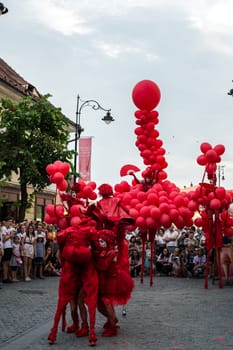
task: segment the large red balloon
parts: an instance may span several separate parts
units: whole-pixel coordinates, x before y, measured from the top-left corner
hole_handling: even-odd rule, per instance
[[[143,110],[152,111],[158,104],[160,100],[161,94],[160,95],[160,90],[157,84],[150,80],[142,80],[136,84],[132,92],[132,98],[134,103],[139,109]]]

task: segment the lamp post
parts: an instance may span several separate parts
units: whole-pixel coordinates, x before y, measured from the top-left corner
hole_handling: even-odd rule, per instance
[[[218,166],[217,168],[218,172],[218,185],[220,188],[221,182],[222,179],[224,181],[225,180],[224,171],[224,167],[226,166],[222,165],[223,166],[219,165]]]
[[[233,89],[230,89],[228,93],[227,92],[228,95],[233,97]],[[232,81],[233,83],[233,80]]]
[[[70,142],[74,141],[75,143],[74,167],[74,183],[76,182],[77,166],[77,151],[78,141],[80,138],[81,134],[84,130],[81,125],[80,122],[81,117],[81,113],[84,107],[90,107],[95,110],[101,110],[106,112],[106,115],[101,119],[107,124],[109,124],[114,121],[114,119],[111,115],[111,109],[106,109],[101,106],[97,101],[92,99],[90,100],[83,101],[81,100],[79,94],[77,97],[76,115],[75,130],[75,137],[74,139],[69,141]]]
[[[8,8],[5,7],[3,3],[0,2],[0,15],[6,14],[8,12]]]

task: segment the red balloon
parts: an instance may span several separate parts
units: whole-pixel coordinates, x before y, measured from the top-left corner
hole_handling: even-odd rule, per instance
[[[58,190],[62,191],[66,191],[68,187],[68,182],[65,180],[63,180],[63,181],[57,184],[57,186]]]
[[[215,194],[217,198],[221,200],[225,198],[226,196],[226,191],[224,187],[219,187],[215,189]]]
[[[140,211],[140,216],[142,216],[144,218],[149,216],[150,214],[150,207],[148,206],[143,206]]]
[[[175,219],[176,221],[179,215],[179,213],[177,209],[170,209],[169,214],[170,217],[173,222],[175,222]]]
[[[149,217],[148,216],[145,220],[146,226],[148,228],[154,228],[155,226],[155,220],[153,218]]]
[[[160,218],[160,222],[161,226],[164,226],[166,228],[170,227],[170,226],[172,222],[172,221],[168,214],[164,213],[163,213]]]
[[[64,207],[61,205],[56,205],[55,208],[55,212],[58,217],[62,217],[64,214]]]
[[[210,203],[210,207],[211,209],[216,211],[220,209],[221,207],[221,201],[219,199],[215,198],[211,200]]]
[[[97,199],[97,195],[93,190],[89,195],[89,199],[93,200]]]
[[[60,218],[57,223],[58,227],[61,229],[66,229],[69,225],[68,220],[64,217],[62,218]]]
[[[156,207],[152,207],[150,211],[150,214],[153,219],[159,219],[161,215],[161,213],[160,209]]]
[[[70,169],[70,167],[69,163],[65,162],[62,163],[58,165],[59,172],[60,172],[65,176],[67,175]]]
[[[129,211],[129,214],[131,217],[136,219],[138,216],[139,215],[138,210],[137,210],[133,208],[132,207]]]
[[[143,80],[139,82],[138,82],[133,89],[132,93],[132,97],[133,101],[137,108],[141,109],[142,110],[144,109],[148,111],[152,111],[158,104],[160,100],[161,95],[160,90],[157,84],[150,80]]]
[[[205,153],[209,150],[213,148],[212,147],[209,143],[205,142],[201,144],[200,149],[203,153]]]
[[[44,221],[48,224],[54,224],[58,221],[57,220],[56,216],[51,216],[48,214],[47,213],[44,217]]]
[[[205,155],[206,159],[208,162],[212,162],[212,163],[216,162],[217,158],[217,154],[216,151],[215,151],[212,149],[211,149],[207,151]]]
[[[52,204],[47,204],[45,208],[46,212],[49,216],[55,216],[55,206]]]
[[[192,211],[196,211],[198,209],[198,205],[196,201],[192,200],[190,200],[188,204],[188,208]]]
[[[53,175],[55,173],[56,169],[53,164],[48,164],[46,167],[46,171],[49,175]]]
[[[169,211],[169,207],[168,203],[163,202],[163,204],[162,202],[159,206],[159,210],[160,208],[161,213],[166,213],[166,215]]]
[[[52,178],[53,182],[53,183],[58,184],[64,181],[64,176],[61,172],[57,172],[55,173],[54,174]]]
[[[202,227],[203,226],[203,222],[202,218],[197,218],[194,220],[194,224],[198,227]]]
[[[145,225],[145,221],[143,217],[142,216],[138,216],[136,220],[136,225],[139,227],[143,227]]]
[[[80,216],[80,205],[76,204],[74,205],[72,205],[70,209],[70,213],[72,217],[79,216]]]
[[[224,145],[220,144],[218,146],[217,144],[214,148],[214,149],[219,156],[223,154],[225,152],[225,148]]]
[[[74,216],[76,217],[72,217],[70,221],[71,225],[71,226],[76,227],[78,227],[80,225],[81,221],[80,217],[78,216]]]
[[[197,162],[198,164],[202,166],[206,165],[207,161],[205,155],[200,155],[199,157],[198,155]]]

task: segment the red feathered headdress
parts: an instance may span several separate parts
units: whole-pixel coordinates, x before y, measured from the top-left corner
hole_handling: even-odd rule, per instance
[[[111,197],[113,194],[113,189],[111,185],[107,184],[103,184],[99,186],[98,191],[99,189],[99,194],[104,198]]]

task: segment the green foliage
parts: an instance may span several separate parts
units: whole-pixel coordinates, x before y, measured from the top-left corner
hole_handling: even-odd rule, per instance
[[[69,136],[69,132],[67,131],[68,119],[61,113],[61,109],[52,106],[48,99],[52,95],[46,95],[34,102],[31,97],[22,98],[17,104],[8,99],[1,99],[0,102],[0,162],[0,179],[11,176],[13,170],[18,176],[18,180],[22,189],[27,185],[31,185],[35,190],[40,191],[50,183],[45,169],[48,163],[53,163],[55,160],[68,161],[73,157],[73,151],[67,150],[67,143]],[[31,202],[29,198],[25,204],[25,210]],[[25,198],[25,194],[21,198]]]

